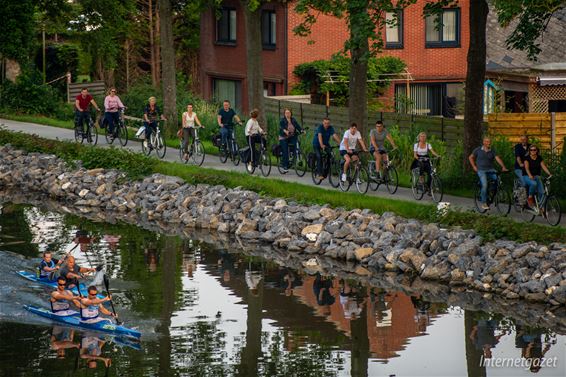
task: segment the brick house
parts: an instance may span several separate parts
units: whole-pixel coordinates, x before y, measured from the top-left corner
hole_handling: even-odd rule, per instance
[[[433,17],[423,18],[423,10],[426,0],[418,0],[416,4],[396,14],[386,14],[388,18],[398,19],[397,23],[386,28],[386,43],[383,54],[399,57],[406,62],[412,79],[409,84],[409,94],[414,112],[431,115],[446,114],[453,107],[466,75],[466,57],[469,43],[468,0],[460,0],[458,7],[445,10],[442,15],[442,25],[438,29]],[[261,10],[263,47],[264,87],[265,95],[286,95],[297,81],[292,72],[295,66],[302,63],[322,59],[327,59],[342,49],[348,33],[345,21],[325,16],[319,16],[309,37],[294,36],[293,30],[302,20],[293,10],[294,4],[270,2],[264,5]],[[201,16],[200,45],[200,69],[199,78],[201,94],[204,98],[217,100],[230,99],[237,108],[247,109],[246,58],[243,12],[239,1],[225,0],[218,20],[211,9]],[[393,82],[385,97],[393,106],[395,97],[407,95],[407,82]]]

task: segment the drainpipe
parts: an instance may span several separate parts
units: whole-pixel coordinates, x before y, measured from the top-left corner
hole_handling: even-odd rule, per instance
[[[289,8],[288,3],[284,3],[284,29],[285,31],[283,44],[284,54],[284,81],[283,83],[284,95],[288,95],[288,66],[289,62],[288,55],[288,16]]]

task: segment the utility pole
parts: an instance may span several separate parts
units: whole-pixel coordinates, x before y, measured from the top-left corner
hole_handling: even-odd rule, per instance
[[[44,85],[46,82],[46,37],[45,22],[43,22],[42,25],[42,42],[43,46],[42,55],[42,64],[43,80]]]

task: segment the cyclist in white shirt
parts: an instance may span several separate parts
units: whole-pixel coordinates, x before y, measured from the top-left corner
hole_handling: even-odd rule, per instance
[[[426,173],[427,176],[426,187],[430,189],[431,174],[430,153],[437,157],[441,156],[435,152],[432,147],[427,141],[427,135],[424,131],[418,134],[418,142],[414,144],[414,158],[413,162],[411,166],[411,170],[415,169],[419,169],[419,175],[423,175]]]
[[[245,129],[245,135],[248,141],[249,146],[252,157],[250,162],[257,166],[258,152],[256,148],[256,144],[261,144],[263,135],[267,134],[260,126],[257,118],[259,115],[259,109],[253,109],[250,113],[250,118],[247,123]]]
[[[198,127],[203,127],[197,115],[193,110],[193,105],[188,103],[187,107],[187,111],[182,114],[182,128],[183,142],[182,147],[184,154],[184,159],[188,160],[190,156],[189,155],[188,147],[192,141],[190,139],[195,137],[195,122]]]
[[[358,143],[360,143],[362,150],[366,152],[368,151],[362,137],[360,132],[357,129],[357,123],[352,123],[349,129],[345,131],[344,135],[340,144],[340,154],[344,159],[344,166],[341,178],[343,182],[346,181],[346,173],[349,167],[350,161],[358,161],[358,152],[356,149]]]

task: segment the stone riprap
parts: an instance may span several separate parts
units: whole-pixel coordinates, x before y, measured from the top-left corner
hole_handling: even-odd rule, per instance
[[[456,291],[469,288],[511,299],[522,299],[559,305],[566,304],[566,244],[539,245],[533,242],[523,243],[502,240],[485,244],[472,230],[444,229],[435,224],[426,224],[387,213],[380,215],[361,209],[347,210],[314,205],[303,205],[281,199],[266,198],[252,191],[200,184],[192,186],[179,178],[156,174],[139,181],[129,181],[123,173],[115,170],[71,168],[56,156],[22,152],[6,146],[0,148],[0,186],[31,192],[45,193],[58,200],[78,208],[84,213],[112,212],[117,219],[129,222],[154,222],[182,229],[205,229],[221,233],[230,233],[249,243],[264,243],[291,253],[298,253],[313,257],[320,255],[333,259],[349,261],[356,264],[354,271],[357,275],[368,276],[385,271],[418,276],[422,279],[446,283]]]

